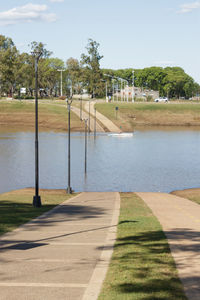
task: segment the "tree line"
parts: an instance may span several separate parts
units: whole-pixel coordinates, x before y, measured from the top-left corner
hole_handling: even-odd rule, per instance
[[[52,57],[52,52],[48,51],[43,43],[32,42],[30,46],[30,53],[20,53],[11,38],[0,35],[0,96],[10,96],[30,98],[34,96],[35,79],[34,72],[34,59],[33,52],[38,49],[41,53],[41,57],[38,64],[38,80],[39,92],[41,97],[56,97],[60,96],[61,80],[61,76],[60,72],[62,71],[62,77],[63,95],[69,95],[70,91],[74,94],[79,94],[86,92],[93,97],[105,97],[105,81],[107,84],[107,90],[112,92],[113,85],[122,78],[128,82],[131,87],[133,80],[133,68],[116,70],[110,69],[100,69],[100,62],[103,57],[99,52],[100,44],[90,38],[86,47],[86,53],[81,54],[80,60],[71,57],[65,61],[59,58]],[[158,90],[161,96],[167,96],[171,98],[178,98],[182,97],[189,98],[200,93],[200,87],[181,67],[169,67],[165,68],[157,67],[151,67],[142,69],[134,69],[134,85],[143,89]],[[26,88],[26,93],[22,95],[21,92],[22,88]],[[111,79],[115,78],[115,82]]]

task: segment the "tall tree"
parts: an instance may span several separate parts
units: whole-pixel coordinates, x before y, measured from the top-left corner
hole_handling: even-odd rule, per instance
[[[82,54],[81,57],[81,63],[84,69],[83,76],[84,81],[86,85],[86,87],[88,91],[92,96],[92,98],[102,96],[104,87],[104,83],[102,81],[103,76],[100,67],[100,60],[104,57],[100,55],[99,50],[99,43],[89,38],[88,43],[86,48],[88,53],[86,54]]]
[[[16,81],[17,63],[17,58],[19,54],[19,53],[12,40],[12,39],[6,37],[2,35],[0,35],[0,76],[1,92],[4,92],[8,94],[12,95],[16,85]]]
[[[72,57],[68,59],[66,63],[68,75],[71,81],[73,93],[81,93],[82,85],[82,69],[80,64],[78,60]]]

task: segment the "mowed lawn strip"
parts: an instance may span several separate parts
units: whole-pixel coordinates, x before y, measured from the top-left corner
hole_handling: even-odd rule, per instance
[[[163,103],[123,103],[117,102],[115,103],[100,103],[96,104],[97,111],[101,113],[111,120],[119,127],[121,127],[123,131],[132,131],[135,126],[142,126],[146,125],[151,126],[157,125],[164,126],[200,126],[200,104],[193,104],[189,103],[185,104]],[[116,112],[116,107],[119,109]]]
[[[151,211],[139,197],[132,193],[121,193],[121,209],[116,242],[112,258],[106,278],[98,300],[109,300],[113,299],[124,300],[132,300],[136,299],[147,300],[153,300],[157,299],[162,300],[186,300],[182,285],[179,279],[175,264],[170,252],[169,246],[158,220],[154,217]]]
[[[19,190],[6,193],[0,195],[0,235],[13,230],[19,226],[44,213],[53,208],[57,205],[67,200],[72,197],[72,195],[68,195],[65,190],[41,190],[40,192],[42,204],[42,207],[38,208],[34,208],[32,205],[34,190],[32,189],[22,189],[24,190]]]
[[[198,204],[200,204],[200,188],[193,188],[191,189],[179,190],[171,192],[171,194],[173,194],[177,196],[185,198],[197,203]]]

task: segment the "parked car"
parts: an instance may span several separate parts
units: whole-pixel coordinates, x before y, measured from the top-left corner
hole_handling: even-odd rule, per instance
[[[160,97],[156,99],[155,98],[154,102],[167,102],[170,100],[166,97]]]

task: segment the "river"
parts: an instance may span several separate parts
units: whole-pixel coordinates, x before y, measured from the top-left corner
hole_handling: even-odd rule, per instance
[[[88,138],[88,171],[86,177],[84,173],[84,133],[72,133],[71,138],[71,185],[73,190],[77,191],[114,191],[131,192],[136,191],[169,192],[173,190],[196,187],[200,187],[200,130],[189,128],[159,128],[161,129],[136,130],[132,137],[119,137],[108,134],[97,134],[95,140],[92,133]],[[22,188],[34,186],[34,133],[25,131],[11,132],[5,129],[0,131],[0,193]],[[40,188],[67,188],[67,141],[68,137],[66,133],[42,132],[39,135]]]

